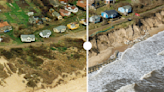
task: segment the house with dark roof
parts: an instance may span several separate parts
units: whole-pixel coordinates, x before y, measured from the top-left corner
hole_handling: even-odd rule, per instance
[[[114,18],[118,16],[118,12],[114,10],[107,10],[103,12],[102,11],[101,16],[104,18]]]

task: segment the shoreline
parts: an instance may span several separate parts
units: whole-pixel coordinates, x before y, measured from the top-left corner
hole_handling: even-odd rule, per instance
[[[109,59],[112,54],[116,51],[122,52],[126,50],[128,48],[132,46],[128,45],[122,44],[122,46],[115,47],[108,47],[107,49],[102,51],[103,52],[99,52],[101,53],[96,56],[93,56],[89,58],[89,62],[87,63],[89,63],[88,67],[91,67],[99,64],[102,63],[108,59]],[[154,36],[153,35],[158,33],[159,32],[163,31],[164,29],[164,24],[159,25],[158,27],[152,28],[147,32],[150,34],[150,37]],[[106,54],[108,55],[103,55]],[[110,48],[110,50],[108,49]]]

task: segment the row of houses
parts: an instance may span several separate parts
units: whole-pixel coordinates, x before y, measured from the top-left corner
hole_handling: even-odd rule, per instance
[[[53,8],[49,9],[49,12],[53,15],[51,16],[56,17],[59,19],[57,20],[61,20],[64,16],[70,16],[72,12],[73,13],[77,13],[78,12],[78,8],[75,6],[73,6],[69,4],[68,4],[64,6],[64,9],[59,9],[59,12],[55,11]]]
[[[34,34],[24,35],[24,34],[20,36],[21,41],[24,42],[34,42],[36,39]],[[52,33],[51,30],[45,29],[47,30],[44,30],[39,33],[40,37],[45,38],[49,38],[50,37]],[[62,26],[60,26],[53,28],[53,31],[59,33],[65,32],[66,30],[66,26],[60,25]]]
[[[78,28],[79,26],[79,24],[75,22],[71,22],[73,23],[69,23],[67,26],[66,28],[66,26],[62,25],[61,25],[57,27],[53,28],[53,32],[57,33],[61,33],[65,32],[67,27],[70,29],[73,30]],[[21,35],[20,38],[22,42],[31,42],[35,41],[35,35],[31,34],[27,35]],[[48,29],[44,30],[39,33],[40,37],[45,38],[49,38],[50,37],[52,33],[51,30],[46,30]]]
[[[86,9],[86,4],[87,6],[86,1],[87,0],[77,0],[76,2],[76,6],[83,8],[85,11]],[[64,4],[68,4],[69,2],[69,0],[59,0],[60,3]]]
[[[129,5],[125,5],[127,6],[123,6],[118,8],[118,12],[115,10],[107,10],[101,13],[101,15],[95,15],[90,17],[89,20],[91,22],[95,23],[100,22],[101,18],[102,17],[107,19],[111,18],[115,18],[118,17],[119,13],[126,15],[132,12],[132,7]]]

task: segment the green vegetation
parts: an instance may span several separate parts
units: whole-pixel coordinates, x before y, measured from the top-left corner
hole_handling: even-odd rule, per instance
[[[27,14],[21,9],[19,7],[16,3],[10,3],[12,4],[7,3],[8,7],[10,7],[11,11],[6,13],[5,14],[6,17],[9,22],[14,23],[27,25],[28,21],[28,17],[29,18]]]
[[[1,63],[0,65],[0,78],[7,78],[8,76],[6,72],[4,71],[4,67]]]

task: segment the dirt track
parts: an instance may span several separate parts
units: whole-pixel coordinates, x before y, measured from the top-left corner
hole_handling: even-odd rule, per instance
[[[6,46],[0,46],[0,48],[10,49],[11,48],[18,48],[32,46],[38,46],[42,44],[46,44],[57,43],[61,40],[63,40],[65,38],[76,38],[85,40],[86,31],[84,31],[86,30],[75,33],[67,34],[60,37],[52,37],[47,39],[43,42],[39,42],[25,43],[18,45],[14,44]]]

